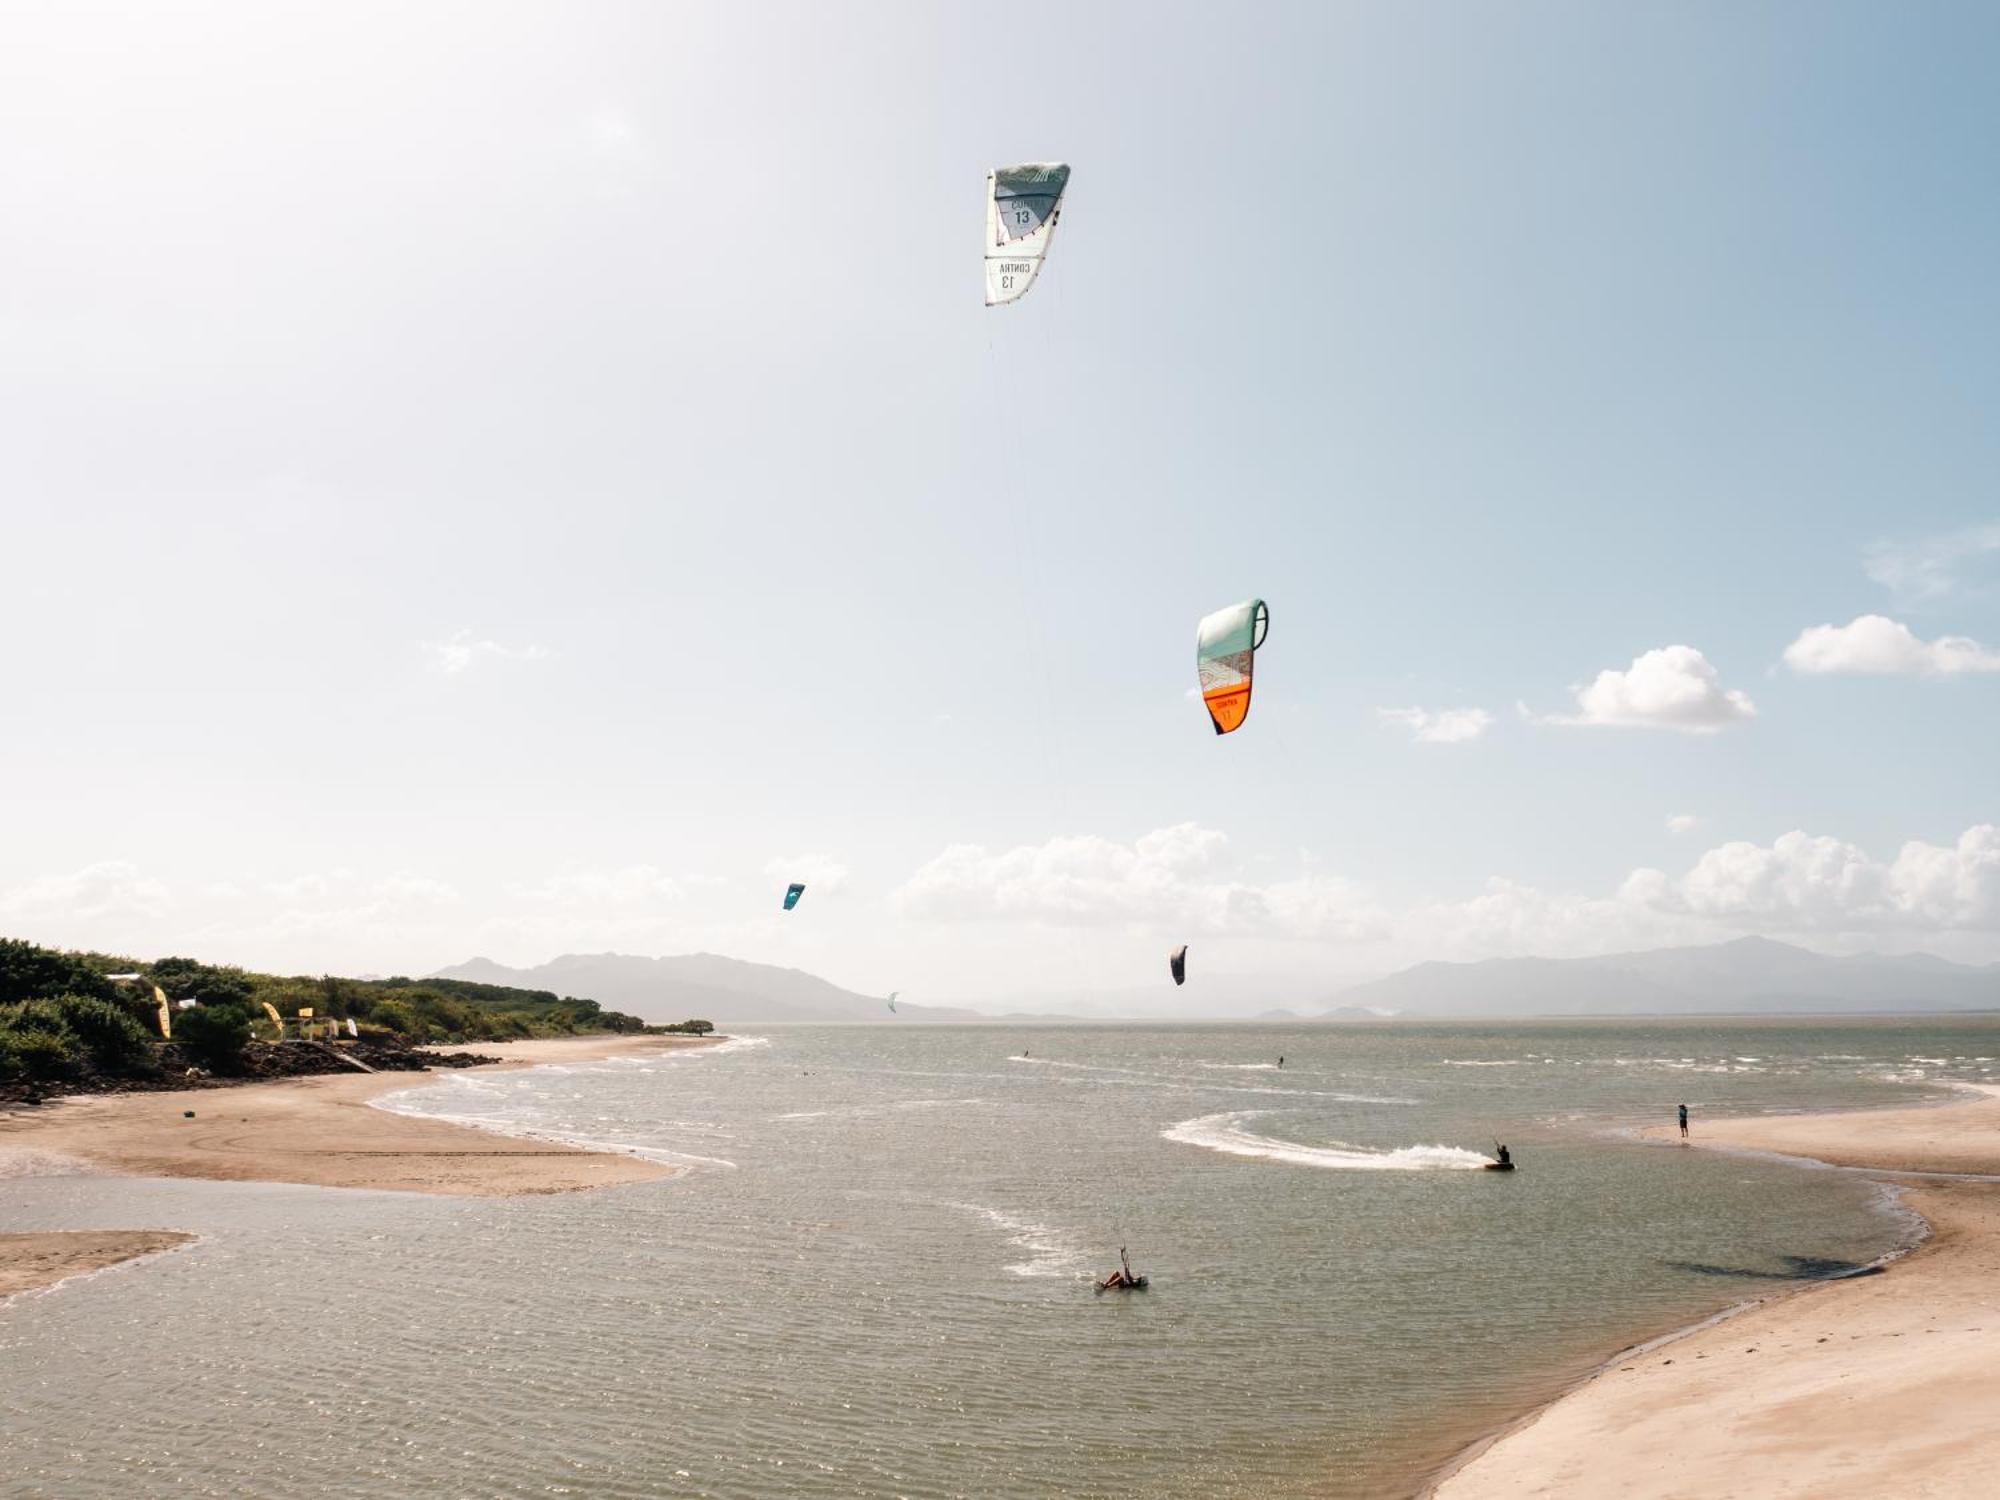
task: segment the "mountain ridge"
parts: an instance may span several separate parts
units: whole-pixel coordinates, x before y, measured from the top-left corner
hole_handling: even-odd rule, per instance
[[[1883,1013],[2000,1009],[2000,965],[1963,965],[1927,953],[1830,955],[1754,935],[1717,944],[1643,950],[1573,959],[1509,958],[1461,962],[1430,960],[1373,981],[1339,990],[1331,1002],[1391,1010],[1400,1015],[1442,1016]]]
[[[994,1019],[968,1010],[899,1003],[892,1014],[885,997],[862,996],[803,970],[704,953],[651,957],[610,953],[561,955],[533,968],[515,969],[480,956],[436,971],[433,977],[510,983],[498,976],[536,977],[533,986],[599,999],[601,1003],[657,1023],[699,1017],[721,1026],[783,1022],[836,1022],[868,1024],[970,1022]]]

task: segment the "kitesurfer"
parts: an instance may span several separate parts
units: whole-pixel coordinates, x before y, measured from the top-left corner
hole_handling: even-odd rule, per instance
[[[1098,1291],[1114,1289],[1132,1289],[1143,1285],[1141,1278],[1135,1277],[1130,1268],[1129,1261],[1125,1247],[1120,1248],[1121,1268],[1095,1284]]]
[[[1678,1118],[1679,1132],[1681,1139],[1685,1141],[1689,1138],[1689,1116],[1688,1107],[1683,1103],[1678,1106]]]
[[[1506,1145],[1497,1145],[1497,1153],[1498,1163],[1503,1167],[1512,1167],[1509,1149]]]

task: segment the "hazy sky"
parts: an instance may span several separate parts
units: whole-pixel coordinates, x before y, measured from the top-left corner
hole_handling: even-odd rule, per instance
[[[0,6],[0,933],[297,970],[421,972],[477,953],[525,965],[564,951],[713,949],[937,1002],[1162,985],[1168,944],[1190,942],[1194,986],[1296,1001],[1418,958],[1594,951],[1742,934],[2000,960],[2000,321],[2000,11],[1988,5],[1010,5],[1002,38],[985,8],[949,5]],[[1046,272],[1020,305],[981,306],[983,174],[1000,162],[1061,159],[1075,171]],[[1192,694],[1195,619],[1255,593],[1273,612],[1249,725],[1218,740]]]

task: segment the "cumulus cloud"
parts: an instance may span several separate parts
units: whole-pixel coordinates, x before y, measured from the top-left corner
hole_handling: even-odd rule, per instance
[[[1293,880],[1257,883],[1229,877],[1226,835],[1192,822],[1152,831],[1129,844],[1092,835],[1055,837],[1041,844],[994,852],[975,844],[952,845],[922,867],[890,897],[892,907],[910,918],[945,921],[1014,920],[1061,926],[1117,925],[1182,932],[1259,932],[1289,936],[1377,936],[1380,918],[1353,884],[1311,872]]]
[[[476,638],[470,629],[460,629],[444,640],[424,643],[423,650],[433,670],[446,675],[457,675],[485,664],[545,660],[552,654],[541,645],[507,646],[489,639]]]
[[[93,863],[73,872],[35,877],[0,893],[0,916],[26,923],[59,919],[66,922],[101,922],[160,917],[174,904],[165,883],[145,875],[130,862],[114,860]]]
[[[1544,717],[1541,722],[1571,726],[1657,728],[1695,734],[1709,734],[1756,716],[1755,705],[1742,691],[1722,689],[1717,670],[1698,649],[1684,645],[1672,645],[1642,653],[1627,670],[1603,669],[1591,683],[1575,688],[1577,713]]]
[[[1698,815],[1683,813],[1669,816],[1665,821],[1667,831],[1675,835],[1685,834],[1697,828],[1702,820]]]
[[[1879,543],[1869,549],[1863,563],[1870,578],[1890,589],[1903,602],[1921,604],[1952,595],[1962,588],[1965,575],[1984,561],[2000,558],[2000,521],[1911,542]]]
[[[1384,724],[1398,724],[1409,729],[1415,741],[1430,743],[1463,743],[1479,738],[1495,722],[1492,713],[1478,707],[1438,710],[1411,707],[1407,708],[1378,708],[1375,713]]]
[[[1968,829],[1949,845],[1907,841],[1892,860],[1879,860],[1854,844],[1793,830],[1766,846],[1736,840],[1709,850],[1677,881],[1650,870],[1635,871],[1625,884],[1627,894],[1652,906],[1764,930],[1809,930],[1844,933],[1900,929],[1917,932],[2000,927],[2000,827],[1985,823]]]
[[[1721,940],[1752,931],[1832,944],[1919,941],[1950,933],[2000,935],[2000,827],[1976,825],[1950,844],[1908,843],[1889,860],[1837,839],[1793,831],[1766,845],[1737,841],[1707,850],[1680,875],[1640,867],[1601,893],[1554,890],[1495,876],[1469,896],[1391,906],[1363,885],[1308,870],[1295,878],[1258,882],[1238,872],[1222,833],[1188,822],[1127,842],[1081,834],[998,851],[968,844],[951,846],[917,870],[891,897],[892,910],[917,921],[1103,928],[1164,938],[1201,936],[1383,945],[1385,961],[1525,955],[1568,956]]]
[[[801,882],[819,894],[830,894],[844,889],[850,881],[850,871],[843,863],[825,853],[804,853],[773,858],[763,868],[763,873],[774,881]]]
[[[2000,672],[2000,653],[1964,636],[1943,636],[1927,642],[1915,635],[1907,625],[1878,614],[1863,614],[1844,627],[1825,624],[1805,629],[1783,654],[1784,665],[1803,675],[1842,675],[1952,676],[1973,673]]]
[[[601,908],[679,901],[685,894],[685,884],[650,864],[640,864],[607,870],[570,870],[553,875],[532,886],[520,888],[518,893],[532,901],[559,907]]]

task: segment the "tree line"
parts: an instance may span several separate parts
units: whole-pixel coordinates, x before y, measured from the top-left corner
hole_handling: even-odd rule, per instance
[[[266,1003],[289,1021],[309,1007],[316,1018],[353,1023],[358,1035],[417,1044],[471,1042],[588,1034],[713,1030],[705,1020],[651,1028],[637,1017],[604,1008],[591,999],[455,979],[362,979],[272,975],[175,956],[149,961],[101,953],[54,950],[21,940],[0,939],[0,1080],[56,1080],[88,1074],[131,1078],[158,1072],[163,1063],[154,986],[165,994],[172,1007],[174,1049],[209,1071],[233,1072],[253,1039],[272,1036]],[[113,974],[138,974],[138,983],[116,983]]]

